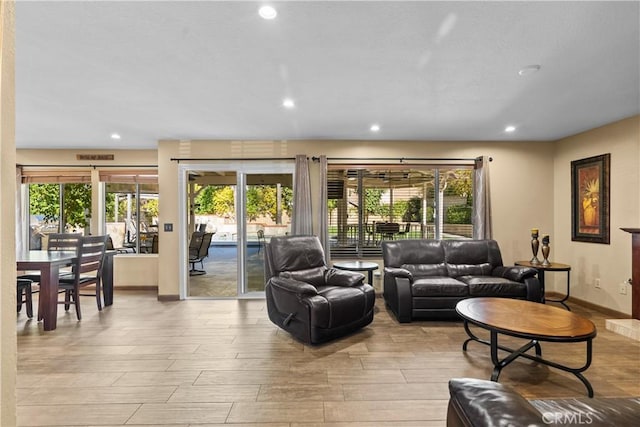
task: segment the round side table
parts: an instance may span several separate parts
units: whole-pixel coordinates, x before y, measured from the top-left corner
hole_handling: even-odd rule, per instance
[[[373,287],[373,271],[379,268],[378,264],[373,262],[359,261],[341,261],[333,263],[333,267],[342,270],[346,270],[359,272],[366,271],[368,274],[368,283]]]
[[[569,307],[565,302],[570,297],[570,275],[571,265],[553,262],[548,265],[537,264],[533,264],[529,261],[518,261],[513,264],[520,266],[524,266],[534,268],[538,271],[538,279],[539,279],[544,302],[554,302],[562,304],[567,310],[571,311]],[[548,299],[544,297],[545,289],[545,272],[567,272],[567,288],[566,295],[560,299]]]

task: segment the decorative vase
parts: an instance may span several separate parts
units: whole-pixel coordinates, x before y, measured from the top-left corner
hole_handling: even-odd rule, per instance
[[[547,266],[551,265],[551,263],[548,258],[549,258],[550,248],[549,244],[550,240],[548,235],[544,235],[542,239],[542,250],[543,260],[541,264],[543,266]]]
[[[533,252],[533,257],[530,261],[531,264],[539,264],[540,262],[537,256],[539,248],[538,234],[538,230],[536,229],[532,229],[531,231],[531,235],[532,239],[531,242],[532,254]]]

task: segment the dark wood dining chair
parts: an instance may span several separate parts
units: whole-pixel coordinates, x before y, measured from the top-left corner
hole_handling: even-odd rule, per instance
[[[47,235],[47,251],[77,251],[78,245],[83,235],[79,233],[51,233]],[[32,295],[39,292],[39,288],[33,285],[41,281],[40,272],[30,272],[18,276],[18,279],[24,279],[32,281],[31,291]],[[59,278],[67,277],[72,273],[66,269],[59,272]],[[42,320],[41,311],[39,307],[38,312],[38,320]]]
[[[23,304],[26,306],[26,312],[28,317],[31,318],[33,317],[32,290],[32,281],[28,279],[17,278],[17,310],[18,314],[21,311]]]
[[[68,311],[71,304],[75,305],[76,313],[78,320],[81,320],[80,296],[92,296],[96,298],[98,310],[102,310],[101,291],[101,283],[102,265],[106,246],[107,236],[85,236],[80,239],[77,249],[77,255],[73,264],[70,276],[64,276],[59,279],[59,290],[64,291],[65,299],[57,303],[65,305],[65,311]],[[90,285],[95,285],[95,293],[90,293],[81,294],[79,290]]]

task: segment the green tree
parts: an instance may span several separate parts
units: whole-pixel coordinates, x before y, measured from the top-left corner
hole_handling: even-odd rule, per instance
[[[282,187],[281,191],[282,193],[282,208],[286,214],[290,217],[292,216],[293,208],[293,187]]]
[[[275,222],[277,222],[277,187],[272,185],[255,185],[248,188],[247,193],[247,215],[250,220],[255,220],[260,215],[268,216]],[[291,187],[281,187],[281,211],[291,216],[293,204],[293,193]]]
[[[259,200],[261,197],[260,192],[256,186],[250,186],[247,190],[247,195],[246,214],[249,221],[255,221],[260,214],[258,206],[259,206]]]
[[[229,186],[225,186],[216,191],[213,195],[213,213],[216,215],[226,217],[235,218],[235,192],[233,187]]]
[[[113,193],[107,193],[105,197],[105,211],[106,221],[109,222],[113,222],[115,219],[115,194]]]
[[[398,219],[399,218],[403,218],[408,206],[408,201],[404,200],[395,200],[393,204],[393,215],[394,221]]]
[[[405,222],[422,222],[422,199],[419,197],[413,197],[407,201],[405,209],[402,215],[402,220]]]
[[[383,215],[388,214],[388,205],[385,209],[381,203],[381,199],[382,195],[385,190],[381,189],[373,188],[366,188],[364,195],[365,221],[368,222],[368,215]]]
[[[465,197],[468,205],[472,205],[473,186],[472,179],[472,170],[459,170],[452,171],[449,175],[448,185],[444,194],[451,195],[455,195]]]
[[[228,186],[210,185],[203,188],[195,188],[198,193],[195,199],[195,214],[209,214],[223,216],[235,217],[235,192],[233,186]]]
[[[65,228],[84,228],[88,226],[91,215],[91,185],[82,183],[68,183],[62,185],[63,191],[63,206],[65,222]],[[60,221],[59,203],[59,184],[31,184],[29,187],[30,199],[30,213],[33,215],[42,215],[44,222],[56,222]]]
[[[54,222],[58,221],[60,216],[59,205],[59,184],[30,184],[29,189],[30,215],[42,215],[44,222]]]
[[[147,199],[143,199],[140,207],[141,213],[145,218],[148,224],[151,224],[153,218],[157,218],[159,214],[159,203],[158,199],[151,198]]]
[[[472,208],[466,205],[453,205],[446,208],[446,222],[450,224],[471,224],[471,220]]]
[[[331,220],[333,217],[333,213],[337,208],[338,203],[336,199],[329,199],[327,202],[327,208],[329,216],[329,225],[331,225]]]

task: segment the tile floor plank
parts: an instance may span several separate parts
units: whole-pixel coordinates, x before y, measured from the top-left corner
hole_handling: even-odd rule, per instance
[[[286,427],[441,427],[445,425],[449,378],[465,376],[488,379],[492,370],[488,346],[471,344],[466,354],[460,349],[466,336],[461,322],[417,321],[406,324],[397,323],[378,298],[374,323],[358,332],[316,347],[301,344],[269,321],[264,300],[194,300],[159,302],[154,291],[116,291],[115,304],[99,313],[94,304],[84,304],[82,322],[77,321],[74,313],[59,313],[57,330],[44,333],[41,324],[18,313],[18,375],[17,380],[18,426],[62,426]],[[585,375],[592,383],[596,396],[617,397],[640,396],[640,343],[605,330],[603,314],[571,304],[573,311],[594,321],[599,333],[594,341],[593,362]],[[526,398],[585,397],[584,385],[570,374],[525,360],[517,360],[503,370],[499,381],[517,388]],[[584,357],[584,346],[542,343],[544,355],[577,365]]]

